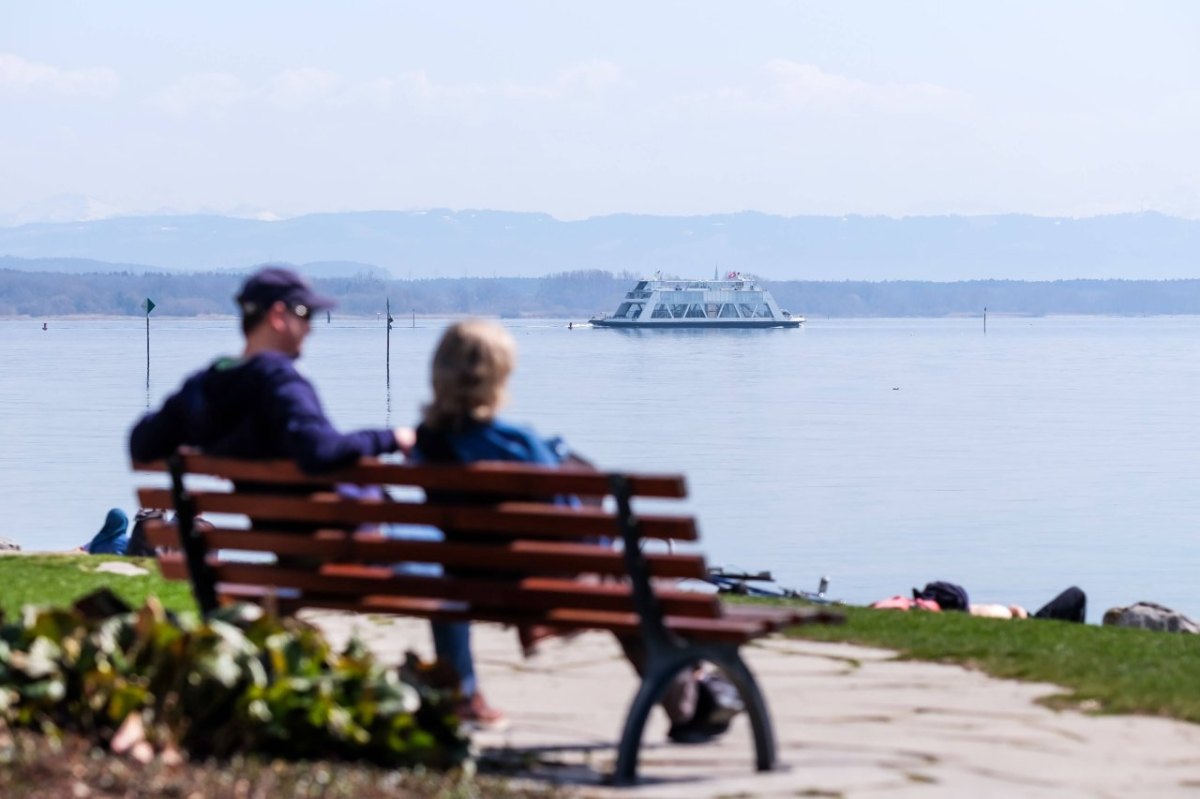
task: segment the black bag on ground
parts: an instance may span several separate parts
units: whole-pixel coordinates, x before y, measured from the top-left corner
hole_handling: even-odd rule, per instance
[[[969,611],[969,599],[966,590],[961,586],[949,582],[937,581],[929,583],[921,590],[913,589],[913,598],[936,601],[942,611]]]
[[[668,737],[678,743],[703,743],[725,733],[736,715],[744,710],[745,706],[736,687],[721,672],[707,672],[697,678],[696,691],[696,705],[692,720],[679,724],[673,724],[668,732]]]
[[[165,515],[163,511],[151,509],[141,509],[135,514],[133,527],[128,540],[126,555],[136,557],[152,557],[156,555],[155,548],[149,545],[145,531],[145,523],[150,520],[162,520]]]

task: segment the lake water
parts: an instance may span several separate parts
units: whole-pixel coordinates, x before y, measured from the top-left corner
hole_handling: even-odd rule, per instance
[[[1151,599],[1199,617],[1200,435],[1195,416],[1200,390],[1200,318],[992,318],[985,336],[979,320],[811,320],[803,330],[635,332],[578,328],[551,321],[509,321],[521,354],[507,417],[559,435],[604,468],[686,472],[709,563],[773,572],[781,585],[812,590],[826,573],[835,597],[863,603],[939,579],[962,583],[976,601],[1016,602],[1034,608],[1071,583],[1088,591],[1090,621],[1111,605]],[[0,533],[31,549],[64,550],[89,540],[111,505],[135,510],[125,442],[129,425],[214,355],[240,350],[235,320],[176,320],[152,319],[149,383],[143,319],[51,321],[47,332],[30,320],[0,320],[0,479],[5,505]],[[318,322],[301,364],[318,387],[330,417],[342,428],[411,424],[425,399],[428,360],[444,320],[403,320],[391,334],[391,385],[384,375],[385,332],[376,320]]]

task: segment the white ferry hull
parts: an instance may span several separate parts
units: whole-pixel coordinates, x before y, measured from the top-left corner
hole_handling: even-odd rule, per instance
[[[801,326],[803,319],[767,320],[754,320],[750,319],[730,320],[715,319],[711,320],[690,320],[686,319],[654,320],[645,321],[608,318],[597,318],[590,321],[593,326],[598,327],[652,329],[678,329],[682,328],[695,329],[709,328],[732,329],[767,328],[797,328]]]

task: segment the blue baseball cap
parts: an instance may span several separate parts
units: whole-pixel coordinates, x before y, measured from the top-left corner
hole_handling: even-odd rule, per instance
[[[236,298],[243,314],[247,316],[263,312],[277,302],[281,301],[304,316],[309,312],[332,309],[337,306],[335,300],[315,292],[306,279],[290,269],[277,266],[269,266],[260,269],[246,280]]]

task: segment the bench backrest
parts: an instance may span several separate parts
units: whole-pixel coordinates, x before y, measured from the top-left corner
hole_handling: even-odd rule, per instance
[[[134,464],[136,471],[172,471],[172,487],[140,487],[141,507],[177,509],[177,522],[148,524],[149,542],[185,550],[159,556],[164,576],[192,580],[202,609],[210,610],[219,596],[250,598],[267,594],[283,610],[309,606],[457,618],[602,627],[637,631],[643,616],[672,617],[673,629],[702,629],[720,638],[723,622],[718,601],[711,595],[652,586],[651,578],[704,578],[708,572],[702,556],[668,551],[641,552],[645,539],[696,541],[696,521],[688,515],[632,512],[632,499],[679,500],[686,496],[686,483],[681,475],[619,475],[568,467],[558,469],[515,463],[481,463],[462,466],[388,464],[369,458],[352,467],[319,476],[305,475],[290,461],[246,461],[182,453],[168,463]],[[396,539],[378,525],[433,525],[446,533],[445,541]],[[347,498],[334,485],[385,486],[388,498]],[[275,561],[240,562],[213,555],[233,551],[275,554]],[[233,516],[238,520],[205,530],[192,524],[194,514]],[[395,563],[437,564],[443,571],[440,577],[395,570]],[[196,488],[193,476],[223,479]],[[745,638],[742,628],[730,624],[729,638]],[[610,496],[616,500],[607,508],[599,501]]]

